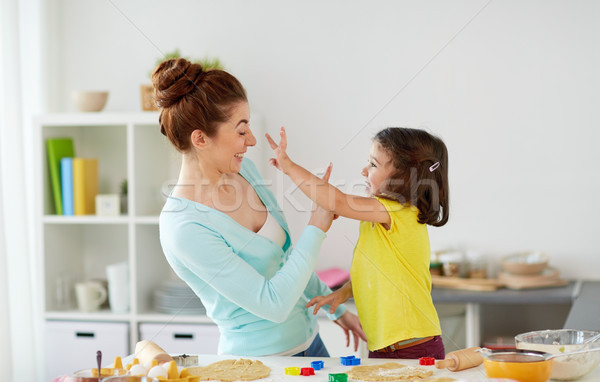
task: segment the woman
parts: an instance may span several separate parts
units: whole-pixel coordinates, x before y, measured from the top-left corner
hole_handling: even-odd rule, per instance
[[[219,327],[221,334],[218,353],[251,356],[278,355],[294,355],[326,357],[328,353],[319,336],[315,319],[305,306],[312,297],[331,293],[314,272],[315,262],[322,242],[333,218],[332,214],[316,208],[296,245],[292,246],[288,227],[281,210],[253,163],[243,157],[247,149],[257,143],[249,127],[249,108],[245,90],[236,78],[221,70],[203,71],[201,66],[180,58],[163,62],[153,73],[156,102],[160,109],[161,131],[182,154],[182,163],[177,185],[168,199],[160,216],[160,240],[167,260],[178,276],[186,282],[201,299],[211,317]],[[345,331],[348,345],[351,331],[357,348],[359,338],[366,340],[357,317],[340,306],[330,317]]]

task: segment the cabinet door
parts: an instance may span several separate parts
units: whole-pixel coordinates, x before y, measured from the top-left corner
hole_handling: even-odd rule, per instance
[[[151,340],[170,354],[174,355],[189,354],[217,354],[220,334],[217,325],[208,324],[204,325],[200,324],[196,325],[190,324],[165,324],[143,323],[140,326],[140,340]]]
[[[116,356],[124,357],[129,354],[129,324],[123,323],[79,322],[57,321],[46,321],[45,326],[45,380],[49,381],[61,375],[71,374],[78,370],[96,367],[96,351],[101,350],[103,357],[102,366],[105,367],[112,364]]]

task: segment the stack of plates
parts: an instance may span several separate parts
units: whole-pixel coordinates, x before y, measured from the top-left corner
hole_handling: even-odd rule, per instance
[[[200,300],[188,285],[180,281],[166,281],[158,289],[154,291],[154,310],[164,313],[188,315],[201,315],[206,313],[206,311]]]

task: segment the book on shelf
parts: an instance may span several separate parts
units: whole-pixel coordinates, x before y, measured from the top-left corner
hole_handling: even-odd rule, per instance
[[[97,158],[80,158],[76,157],[72,159],[74,215],[86,215],[95,214],[95,198],[98,193],[98,162]]]
[[[62,200],[60,160],[65,157],[74,157],[74,148],[72,138],[62,137],[60,138],[50,138],[46,140],[46,145],[48,161],[50,183],[51,181],[52,198],[54,202],[55,212],[58,216],[63,214]]]
[[[73,157],[63,157],[60,163],[61,173],[61,185],[62,201],[63,215],[67,215],[71,216],[74,215],[73,185]]]

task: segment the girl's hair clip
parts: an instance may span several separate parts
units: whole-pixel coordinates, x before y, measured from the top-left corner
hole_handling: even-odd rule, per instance
[[[429,171],[432,172],[436,170],[440,165],[439,161],[437,162],[436,162],[432,165],[429,167]]]

